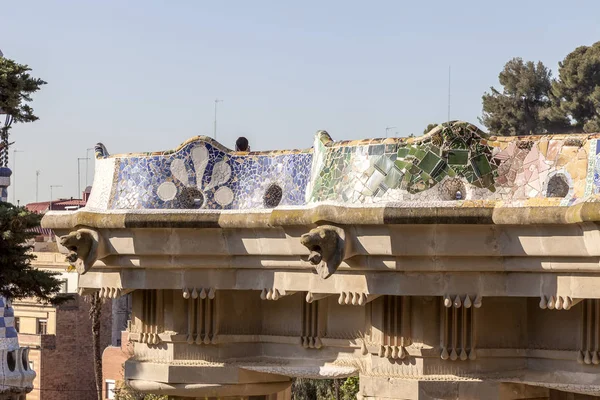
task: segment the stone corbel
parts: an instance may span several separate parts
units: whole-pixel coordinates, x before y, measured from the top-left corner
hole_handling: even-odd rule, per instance
[[[59,243],[70,251],[67,256],[67,261],[74,267],[80,275],[87,273],[93,265],[101,256],[100,252],[102,241],[101,237],[97,231],[89,229],[79,229],[76,231],[70,232],[70,233],[59,238]]]
[[[334,294],[324,293],[316,293],[308,292],[306,296],[305,301],[308,303],[312,303],[315,301],[317,301],[328,297],[333,295]]]
[[[283,297],[292,295],[296,293],[295,291],[287,291],[283,289],[269,288],[264,288],[261,293],[260,298],[263,300],[271,300],[276,301]]]
[[[310,252],[308,258],[308,262],[313,265],[321,278],[326,279],[336,272],[343,260],[352,256],[348,250],[349,244],[344,229],[330,225],[324,225],[313,229],[308,233],[301,236],[301,242]]]
[[[575,305],[582,301],[582,299],[573,299],[569,296],[547,295],[540,295],[540,301],[539,306],[541,309],[558,310],[569,310]]]
[[[338,299],[338,304],[343,305],[357,305],[362,306],[381,296],[379,295],[373,295],[365,293],[353,292],[341,292]]]

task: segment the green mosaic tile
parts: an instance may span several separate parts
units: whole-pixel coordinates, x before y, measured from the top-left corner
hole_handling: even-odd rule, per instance
[[[446,154],[448,164],[451,165],[464,165],[468,163],[469,151],[465,149],[452,149],[447,151],[447,156]]]
[[[404,170],[410,163],[407,162],[402,160],[396,160],[395,163],[396,167],[401,170]]]
[[[415,157],[420,160],[422,160],[428,152],[423,149],[417,148],[415,153]]]
[[[409,154],[410,148],[405,147],[401,147],[400,149],[399,147],[397,154],[398,158],[404,158],[408,156]]]
[[[433,171],[436,166],[441,160],[438,156],[431,152],[427,152],[424,156],[421,161],[418,165],[421,169],[429,173]]]
[[[470,159],[476,174],[480,177],[491,173],[492,168],[485,154],[479,154]]]

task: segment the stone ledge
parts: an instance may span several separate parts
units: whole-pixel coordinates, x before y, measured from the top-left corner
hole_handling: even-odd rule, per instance
[[[600,202],[586,202],[571,206],[539,206],[507,207],[501,203],[487,202],[479,205],[469,206],[457,202],[455,207],[442,207],[438,206],[426,207],[412,207],[391,204],[383,206],[369,207],[350,207],[335,205],[320,205],[308,208],[304,207],[275,209],[271,211],[260,210],[224,211],[190,210],[144,210],[98,211],[83,209],[73,212],[48,212],[42,220],[42,227],[54,229],[71,229],[77,226],[108,229],[144,228],[246,228],[308,225],[321,224],[325,222],[342,225],[424,224],[482,224],[511,225],[544,224],[571,224],[587,222],[600,222]]]

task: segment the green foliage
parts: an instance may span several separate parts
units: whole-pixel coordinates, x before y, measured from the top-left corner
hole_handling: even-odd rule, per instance
[[[41,88],[46,82],[38,78],[33,77],[28,73],[32,70],[26,65],[19,64],[12,60],[6,58],[0,57],[0,109],[4,114],[8,114],[14,122],[33,122],[39,118],[33,114],[33,110],[27,103],[32,100],[31,96]]]
[[[67,299],[63,296],[57,296],[61,286],[60,281],[54,277],[58,274],[33,268],[30,263],[35,257],[31,252],[32,246],[26,243],[36,235],[30,229],[39,226],[41,216],[29,212],[23,207],[17,207],[9,203],[0,202],[0,295],[12,300],[30,297],[35,297],[42,301],[57,304]]]
[[[557,119],[570,119],[575,129],[579,131],[592,132],[600,132],[600,41],[590,46],[580,46],[568,55],[559,65],[559,79],[552,83],[552,96],[554,103],[549,117]]]
[[[359,391],[359,377],[350,377],[345,379],[342,384],[340,388],[341,396],[342,400],[355,400]]]
[[[292,385],[292,400],[354,400],[359,390],[359,377],[350,377],[345,379],[329,380],[310,379],[298,378],[294,379]],[[336,384],[338,388],[336,397]]]
[[[115,389],[115,400],[167,400],[168,396],[164,395],[146,394],[136,391],[128,386],[127,386],[125,382],[118,382]]]
[[[520,58],[513,58],[505,64],[504,68],[499,75],[499,82],[503,87],[502,92],[491,86],[490,93],[486,92],[482,97],[483,103],[483,114],[479,121],[495,134],[508,136],[547,132],[548,130],[564,131],[569,125],[567,120],[559,118],[549,118],[548,110],[552,107],[552,102],[549,96],[551,88],[551,71],[540,62],[536,63],[529,61],[525,62]]]
[[[434,128],[440,124],[436,123],[429,123],[425,129],[424,128],[423,134],[427,134],[428,133]]]
[[[4,124],[0,120],[0,166],[7,167],[8,163],[9,131],[13,122],[32,122],[38,119],[33,110],[28,104],[32,99],[32,95],[40,89],[46,82],[38,78],[33,77],[28,73],[32,70],[26,65],[19,64],[12,60],[4,58],[0,56],[0,114],[5,114]]]

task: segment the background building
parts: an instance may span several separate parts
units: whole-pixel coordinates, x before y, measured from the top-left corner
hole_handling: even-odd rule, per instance
[[[34,267],[58,273],[63,283],[62,292],[71,296],[73,299],[59,306],[38,303],[37,299],[27,299],[13,302],[15,317],[14,321],[20,342],[31,349],[29,355],[30,368],[35,369],[37,375],[33,383],[35,388],[27,396],[27,400],[51,400],[66,399],[97,400],[93,366],[94,366],[92,343],[91,322],[89,315],[90,306],[84,297],[77,294],[78,284],[78,273],[67,271],[69,265],[65,260],[65,254],[60,253],[52,231],[40,228],[36,230],[39,234],[35,239],[34,248],[35,260],[31,263]],[[111,341],[112,320],[111,316],[112,302],[107,298],[102,310],[101,331],[101,345],[102,349],[109,345]],[[52,203],[54,208],[64,210],[70,206],[85,206],[85,196],[83,200],[60,200]],[[30,203],[25,208],[35,212],[44,213],[49,210],[51,202]]]
[[[90,305],[83,297],[77,294],[77,273],[66,272],[68,264],[64,260],[64,255],[56,252],[36,252],[37,260],[32,263],[35,267],[60,272],[64,283],[63,292],[72,295],[73,299],[59,306],[39,304],[35,299],[18,301],[14,302],[15,323],[20,343],[24,346],[29,346],[31,350],[29,355],[30,367],[36,371],[37,375],[34,381],[34,390],[27,396],[28,400],[88,399],[96,400],[96,392],[93,367],[94,365],[89,311]],[[111,301],[107,299],[102,311],[101,332],[101,348],[109,346],[111,334]]]

